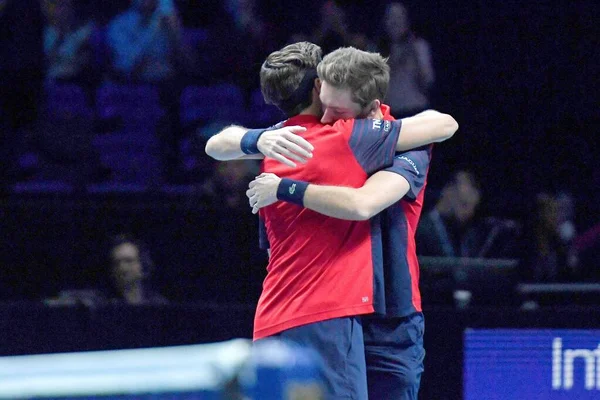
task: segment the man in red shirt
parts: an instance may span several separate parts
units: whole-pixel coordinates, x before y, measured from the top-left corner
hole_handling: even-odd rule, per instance
[[[264,289],[258,304],[255,322],[255,339],[276,335],[294,340],[318,350],[325,360],[330,393],[334,396],[352,398],[366,398],[363,339],[360,319],[355,316],[370,313],[385,305],[382,280],[377,280],[374,271],[381,270],[381,239],[370,221],[347,221],[325,217],[302,207],[302,199],[307,185],[300,180],[326,185],[362,186],[371,173],[393,164],[394,151],[403,150],[407,142],[411,147],[450,137],[456,129],[456,122],[449,116],[438,113],[404,121],[360,120],[339,121],[330,127],[320,124],[319,86],[313,71],[321,57],[310,57],[310,44],[295,44],[269,55],[261,70],[261,86],[266,100],[279,106],[291,117],[285,124],[303,126],[297,132],[314,146],[312,154],[307,146],[303,154],[283,139],[287,157],[306,162],[293,169],[271,158],[265,158],[262,169],[285,177],[279,191],[290,202],[280,202],[264,209],[261,214],[271,253]],[[256,154],[264,145],[260,138],[268,133],[234,127],[228,132],[223,132],[210,140],[206,149],[208,154],[218,159],[236,159],[245,154]],[[365,82],[364,96],[363,115],[380,112],[380,101],[387,89],[389,70],[384,61],[371,66],[374,56],[365,52],[357,65],[357,78]],[[292,90],[285,91],[286,76],[299,75],[300,79],[291,82]],[[267,138],[277,137],[272,130]],[[265,155],[276,147],[264,150]]]
[[[419,149],[397,154],[393,166],[375,174],[360,188],[308,184],[302,200],[304,207],[328,216],[349,220],[370,220],[381,227],[383,248],[383,279],[385,283],[385,307],[372,316],[363,317],[363,325],[366,355],[369,397],[376,399],[416,399],[423,369],[424,348],[423,343],[424,322],[418,285],[419,269],[415,245],[415,233],[422,209],[424,192],[431,154],[431,145]],[[360,82],[352,81],[353,57],[358,51],[354,49],[338,49],[325,57],[317,69],[322,80],[321,99],[324,109],[323,120],[328,122],[341,118],[353,117],[360,109],[360,100],[354,99],[352,95],[360,86]],[[262,174],[250,184],[247,193],[254,212],[279,200],[287,201],[286,196],[278,196],[278,189],[284,182],[274,174]],[[391,119],[388,110],[384,106],[384,118]],[[305,182],[292,182],[300,185]]]

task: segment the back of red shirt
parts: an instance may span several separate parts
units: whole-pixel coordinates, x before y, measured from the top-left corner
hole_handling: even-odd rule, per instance
[[[260,211],[271,251],[271,255],[255,319],[254,338],[258,339],[294,327],[327,319],[373,312],[373,256],[374,242],[371,237],[371,225],[369,221],[347,221],[328,217],[287,202],[278,202]],[[391,165],[400,129],[400,122],[392,123],[375,120],[340,121],[333,126],[323,126],[315,116],[300,115],[287,121],[285,125],[301,125],[309,128],[301,135],[314,145],[313,157],[310,161],[295,168],[290,168],[272,159],[264,159],[263,170],[284,177],[318,184],[361,187],[372,172]]]

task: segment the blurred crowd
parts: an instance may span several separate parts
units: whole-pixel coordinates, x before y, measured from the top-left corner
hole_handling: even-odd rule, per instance
[[[261,13],[262,3],[255,0],[237,0],[206,2],[199,13],[194,4],[169,0],[142,0],[109,2],[62,0],[2,0],[0,15],[2,22],[2,100],[4,157],[2,162],[7,184],[33,180],[60,181],[79,186],[90,183],[115,182],[148,184],[171,183],[200,183],[211,175],[213,167],[198,150],[215,127],[234,122],[266,126],[281,120],[283,116],[277,109],[265,105],[259,90],[258,74],[262,61],[273,50],[293,41],[310,40],[321,45],[326,52],[341,46],[354,46],[366,50],[379,51],[388,56],[392,71],[390,95],[386,100],[399,118],[429,108],[428,92],[435,81],[429,44],[411,31],[407,10],[401,3],[392,3],[385,9],[382,26],[374,35],[359,31],[353,22],[360,11],[329,0],[310,4],[319,18],[294,32],[268,19]]]
[[[325,53],[344,45],[381,53],[388,58],[391,69],[390,91],[386,100],[396,118],[413,115],[432,106],[431,93],[436,84],[432,50],[427,41],[411,28],[409,11],[401,2],[391,2],[381,9],[376,30],[353,22],[365,6],[329,0],[311,3],[315,17],[307,21],[276,21],[264,15],[264,5],[256,0],[209,1],[199,7],[195,2],[167,0],[100,1],[50,0],[0,0],[0,171],[3,191],[14,192],[47,183],[49,190],[82,190],[90,192],[139,186],[144,188],[165,185],[191,185],[210,207],[221,211],[220,229],[254,225],[250,214],[245,221],[236,210],[246,210],[245,185],[257,173],[257,165],[251,162],[237,162],[214,165],[202,152],[204,141],[223,126],[235,123],[264,127],[285,118],[278,110],[264,104],[258,85],[258,71],[266,55],[285,44],[307,39],[321,45]],[[456,170],[442,186],[429,188],[426,207],[417,234],[417,247],[421,256],[520,260],[519,280],[533,282],[563,282],[598,281],[598,274],[593,268],[598,247],[598,228],[581,233],[577,226],[576,197],[565,190],[539,194],[523,219],[488,213],[483,205],[492,203],[473,170]],[[97,288],[81,290],[62,290],[48,302],[59,304],[77,302],[93,304],[122,300],[133,304],[169,301],[147,284],[153,267],[148,248],[136,238],[122,234],[111,239],[107,255],[105,277]],[[221,253],[230,263],[244,264],[225,249]]]

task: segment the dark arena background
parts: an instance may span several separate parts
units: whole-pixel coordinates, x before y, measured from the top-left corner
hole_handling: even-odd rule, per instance
[[[263,104],[258,77],[261,62],[271,52],[297,40],[311,40],[329,51],[346,44],[384,53],[389,50],[385,32],[386,1],[173,1],[158,1],[175,19],[165,19],[177,38],[172,42],[151,39],[158,75],[127,67],[143,50],[120,47],[121,65],[115,57],[111,21],[131,6],[128,0],[0,0],[0,398],[153,398],[220,399],[207,388],[224,388],[224,382],[197,371],[217,365],[231,373],[249,351],[245,339],[251,338],[254,312],[266,271],[267,257],[258,247],[258,220],[251,212],[244,192],[260,167],[254,162],[217,163],[203,152],[206,140],[228,124],[265,128],[285,118],[276,108]],[[452,115],[461,126],[453,138],[434,147],[423,215],[433,209],[458,171],[470,171],[478,197],[470,225],[457,228],[457,236],[471,229],[490,252],[449,256],[421,253],[421,289],[426,322],[425,345],[427,353],[419,398],[430,400],[489,399],[590,399],[600,397],[600,148],[597,140],[600,123],[600,4],[596,1],[404,1],[413,35],[428,42],[435,79],[427,91],[429,107]],[[111,264],[115,240],[136,244],[140,273],[149,294],[139,301],[115,297]],[[123,371],[145,370],[136,360],[145,360],[159,371],[168,354],[173,355],[172,372],[199,384],[188,391],[163,379],[148,387],[109,380],[105,375],[124,359]],[[89,383],[63,380],[72,393],[47,384],[43,377],[69,377],[70,365],[84,375],[91,364]],[[216,357],[215,342],[233,345]],[[111,350],[142,349],[151,353],[115,353]],[[184,344],[198,365],[180,354]],[[66,359],[46,359],[56,353],[70,353]],[[51,372],[55,363],[65,362],[64,370]],[[252,398],[271,399],[265,395],[257,388]]]

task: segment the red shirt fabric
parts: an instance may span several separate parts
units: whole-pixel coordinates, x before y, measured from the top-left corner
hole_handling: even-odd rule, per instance
[[[263,288],[255,316],[254,339],[260,339],[297,326],[339,317],[372,313],[374,292],[373,261],[373,242],[370,221],[349,221],[331,218],[291,203],[279,201],[261,210],[259,215],[263,223],[271,253]],[[308,129],[301,135],[314,146],[313,158],[306,163],[290,168],[272,159],[265,159],[262,164],[262,171],[274,173],[281,177],[300,180],[316,184],[361,187],[372,172],[392,165],[396,145],[401,125],[400,121],[392,123],[378,120],[342,120],[331,126],[321,124],[316,116],[300,115],[289,119],[284,125],[301,125]]]

